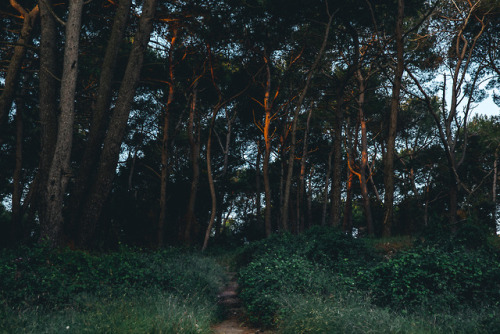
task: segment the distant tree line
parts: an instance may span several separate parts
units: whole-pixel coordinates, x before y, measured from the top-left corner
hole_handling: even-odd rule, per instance
[[[120,242],[151,247],[181,245],[205,247],[214,240],[254,240],[285,230],[297,234],[314,225],[331,225],[350,233],[386,236],[417,233],[434,225],[451,233],[470,223],[490,233],[496,232],[500,141],[500,116],[479,116],[472,111],[490,94],[499,105],[500,73],[500,3],[495,0],[209,0],[205,1],[183,0],[63,0],[10,0],[0,5],[0,199],[1,246],[43,241],[85,249],[112,247]]]

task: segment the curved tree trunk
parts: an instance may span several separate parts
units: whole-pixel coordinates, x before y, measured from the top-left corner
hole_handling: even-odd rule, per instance
[[[20,70],[26,51],[26,45],[30,42],[32,29],[39,14],[39,6],[37,5],[28,13],[23,7],[18,4],[16,0],[10,0],[10,4],[18,11],[23,19],[23,24],[17,44],[14,48],[14,51],[8,67],[2,92],[0,96],[0,145],[1,143],[4,132],[1,130],[7,122],[9,112],[11,108],[14,97]]]

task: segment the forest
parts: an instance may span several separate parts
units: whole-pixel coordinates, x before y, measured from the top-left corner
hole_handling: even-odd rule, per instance
[[[381,236],[417,234],[431,225],[455,231],[467,223],[495,233],[498,211],[499,108],[492,103],[483,111],[481,101],[499,101],[499,26],[500,4],[496,1],[257,1],[119,1],[74,1],[59,3],[11,0],[2,4],[2,87],[0,103],[1,147],[0,195],[2,199],[2,242],[17,245],[41,241],[83,249],[112,248],[119,243],[151,247],[207,244],[228,235],[246,242],[285,231],[297,234],[316,224],[339,227],[346,233]]]
[[[377,333],[486,333],[498,331],[500,310],[500,209],[499,205],[500,105],[500,1],[494,0],[8,0],[0,3],[0,278],[0,332],[61,332],[70,320],[75,332],[123,333],[125,327],[134,332],[209,333],[226,312],[214,301],[219,291],[232,280],[238,280],[238,293],[246,310],[244,323],[288,333]],[[126,308],[129,319],[120,319]]]

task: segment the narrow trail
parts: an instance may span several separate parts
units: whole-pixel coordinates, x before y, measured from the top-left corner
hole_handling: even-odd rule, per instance
[[[264,333],[271,334],[271,331],[264,331],[246,326],[245,322],[243,305],[237,294],[238,285],[235,273],[229,273],[231,280],[222,291],[219,295],[219,304],[223,305],[226,310],[226,320],[216,325],[212,328],[215,334],[245,334]]]

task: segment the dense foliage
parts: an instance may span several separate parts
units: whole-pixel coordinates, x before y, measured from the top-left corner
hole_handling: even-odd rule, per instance
[[[470,222],[495,234],[498,216],[500,130],[498,112],[499,3],[491,0],[453,1],[383,0],[372,1],[302,0],[209,0],[73,1],[62,1],[10,0],[1,3],[0,9],[0,102],[0,247],[42,242],[88,250],[116,249],[119,243],[144,247],[207,245],[216,242],[255,240],[276,232],[302,233],[313,225],[330,225],[363,235],[417,234],[437,221],[450,233]],[[75,24],[60,24],[71,19]]]
[[[226,279],[225,272],[213,259],[175,249],[168,249],[156,252],[124,248],[118,252],[94,255],[68,249],[59,251],[43,246],[5,251],[0,255],[0,298],[1,304],[0,331],[44,333],[58,332],[69,326],[73,332],[121,332],[125,329],[134,333],[157,332],[208,333],[211,324],[218,318],[217,294]]]
[[[497,324],[494,318],[498,315],[500,304],[500,253],[498,249],[485,244],[479,249],[468,249],[461,245],[450,246],[450,239],[440,240],[439,245],[427,241],[417,245],[409,245],[395,253],[386,249],[392,243],[397,244],[399,240],[378,241],[376,246],[328,229],[317,229],[305,235],[294,237],[287,235],[249,245],[240,254],[246,261],[240,262],[243,266],[239,273],[242,298],[245,302],[252,321],[268,326],[275,325],[284,332],[343,333],[364,333],[370,327],[374,333],[399,332],[475,332],[480,333],[491,332]],[[466,315],[468,319],[452,325],[448,323],[450,318],[455,319]],[[312,253],[307,252],[312,248],[316,250]]]

